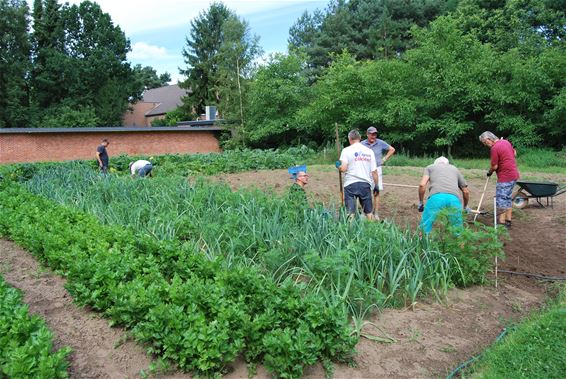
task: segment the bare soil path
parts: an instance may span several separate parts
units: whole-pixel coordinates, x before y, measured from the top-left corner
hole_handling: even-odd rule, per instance
[[[357,367],[336,366],[335,378],[427,378],[444,376],[460,363],[481,351],[490,344],[509,322],[521,318],[532,309],[541,305],[545,298],[546,285],[528,278],[501,274],[498,289],[490,286],[450,290],[447,305],[424,301],[418,304],[415,310],[388,309],[371,319],[398,342],[391,344],[380,344],[364,339],[358,345]],[[55,334],[57,347],[67,345],[72,347],[70,377],[75,378],[136,378],[152,363],[143,348],[126,339],[123,329],[109,327],[107,322],[97,314],[76,306],[64,288],[64,280],[41,267],[33,257],[9,241],[0,240],[0,271],[9,283],[23,291],[31,312],[42,316]],[[543,209],[530,206],[516,213],[505,250],[507,258],[500,266],[506,269],[550,275],[566,276],[566,195],[555,199],[554,208]],[[383,192],[381,217],[415,228],[419,215],[416,209],[417,198],[415,189],[390,186]],[[256,186],[263,190],[284,193],[291,183],[285,170],[274,170],[225,175],[220,178],[234,188]],[[307,191],[312,200],[327,203],[338,202],[337,171],[321,166],[309,168],[311,178]],[[386,168],[384,183],[418,185],[421,168]],[[477,205],[485,180],[479,170],[463,170],[470,186],[472,207]],[[236,361],[226,378],[247,378],[247,371],[243,361]],[[324,372],[319,365],[306,370],[306,378],[324,378]],[[486,194],[485,208],[489,210],[495,187],[492,182]],[[565,182],[566,176],[547,175],[539,178]],[[172,373],[160,377],[173,378],[189,378],[186,374]],[[260,367],[256,378],[269,378],[266,371]],[[487,223],[492,221],[485,216],[481,221]],[[368,327],[367,333],[377,332]]]

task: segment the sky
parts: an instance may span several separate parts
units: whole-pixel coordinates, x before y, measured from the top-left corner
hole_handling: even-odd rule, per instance
[[[186,37],[190,31],[190,22],[202,12],[206,11],[212,2],[207,0],[95,0],[104,12],[110,15],[115,25],[119,26],[130,40],[132,49],[127,58],[134,65],[151,66],[160,74],[167,72],[171,75],[172,84],[183,78],[179,73],[179,67],[186,67],[181,53],[186,44]],[[317,9],[324,9],[329,0],[223,0],[222,2],[239,16],[248,22],[252,33],[260,37],[259,43],[264,51],[264,56],[274,52],[286,52],[289,29],[306,9],[311,13]],[[79,4],[81,0],[66,0],[72,4]]]

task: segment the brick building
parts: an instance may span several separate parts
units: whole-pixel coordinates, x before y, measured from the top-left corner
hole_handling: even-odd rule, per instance
[[[132,105],[130,110],[125,113],[123,117],[123,126],[130,126],[146,127],[151,126],[151,122],[157,118],[163,118],[167,112],[174,111],[182,102],[182,98],[190,92],[181,88],[175,84],[152,89],[144,91],[142,100]]]

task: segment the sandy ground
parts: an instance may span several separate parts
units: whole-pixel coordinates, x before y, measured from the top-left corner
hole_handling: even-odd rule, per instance
[[[548,285],[528,277],[499,274],[498,288],[489,286],[450,290],[446,305],[424,300],[413,310],[387,309],[370,320],[398,341],[384,345],[363,338],[358,345],[357,367],[336,366],[335,378],[427,378],[444,376],[460,363],[480,352],[491,343],[508,323],[517,320],[544,302]],[[146,370],[151,362],[141,347],[128,340],[125,332],[118,328],[110,328],[107,322],[94,312],[76,307],[64,287],[65,281],[42,267],[25,251],[8,241],[0,240],[0,270],[8,282],[23,291],[31,312],[42,316],[55,334],[57,346],[72,346],[70,377],[75,378],[140,378],[140,370]],[[501,269],[564,276],[566,271],[566,196],[555,197],[554,208],[540,208],[531,205],[515,214],[509,240],[505,245],[506,260],[499,265]],[[388,185],[382,196],[381,217],[414,228],[418,222],[416,189]],[[275,170],[223,175],[214,179],[226,182],[234,188],[255,186],[263,190],[283,193],[291,183],[285,170]],[[309,167],[311,178],[307,190],[310,200],[331,203],[339,202],[338,180],[336,171],[327,167]],[[419,180],[421,168],[386,168],[384,183],[416,185]],[[470,186],[472,207],[476,208],[485,183],[482,170],[463,170]],[[247,371],[243,361],[236,361],[226,378],[247,378]],[[483,209],[491,210],[494,187],[494,177],[486,192]],[[305,378],[325,378],[321,366],[307,368]],[[533,179],[566,182],[566,177],[554,175],[531,175]],[[189,378],[185,373],[170,373],[159,377],[172,378]],[[269,378],[265,370],[259,366],[257,378]],[[491,218],[482,216],[479,221],[491,223]],[[367,326],[367,333],[378,333],[375,329]]]

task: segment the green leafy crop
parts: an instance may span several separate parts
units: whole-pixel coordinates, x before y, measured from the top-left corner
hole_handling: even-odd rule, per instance
[[[53,336],[44,323],[38,316],[30,316],[26,305],[22,304],[22,297],[19,291],[8,286],[0,275],[0,378],[36,378],[47,379],[68,377],[67,369],[68,365],[67,358],[71,350],[67,347],[55,351],[53,347]]]

